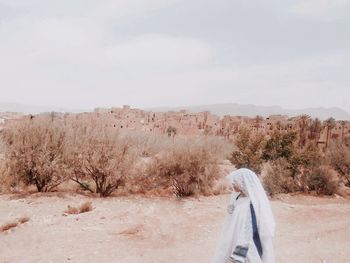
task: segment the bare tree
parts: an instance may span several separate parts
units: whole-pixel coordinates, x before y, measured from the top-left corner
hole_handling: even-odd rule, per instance
[[[346,121],[341,121],[341,126],[342,128],[341,139],[343,143],[344,141],[345,127],[347,123]]]
[[[260,127],[260,126],[262,122],[264,119],[262,116],[258,115],[254,118],[254,125],[257,130],[258,132]]]
[[[331,117],[324,121],[324,128],[325,126],[327,130],[326,139],[326,148],[328,148],[329,142],[330,137],[331,139],[331,132],[332,130],[336,125],[335,119]]]
[[[92,125],[88,123],[79,125],[70,129],[65,155],[65,161],[69,167],[69,171],[71,175],[71,180],[77,183],[86,190],[97,193],[102,197],[108,196],[124,184],[127,177],[131,173],[135,157],[131,141],[117,132],[103,125]],[[92,182],[94,186],[89,185]]]
[[[65,165],[63,161],[63,148],[65,136],[65,132],[60,121],[54,121],[47,117],[31,118],[28,120],[24,120],[14,124],[8,129],[2,133],[2,138],[5,144],[5,164],[8,175],[21,181],[28,185],[35,185],[39,192],[44,192],[53,190],[66,179],[63,172]]]
[[[311,123],[309,127],[309,133],[310,131],[309,138],[309,139],[314,140],[317,142],[319,140],[321,131],[322,131],[322,125],[321,121],[317,118],[315,118],[315,119],[311,121]]]
[[[166,131],[169,137],[175,137],[175,136],[177,133],[177,129],[175,127],[171,126],[170,125],[167,129],[167,131]]]
[[[306,131],[309,126],[310,116],[305,114],[304,114],[300,116],[299,117],[299,147],[304,147],[306,143]]]

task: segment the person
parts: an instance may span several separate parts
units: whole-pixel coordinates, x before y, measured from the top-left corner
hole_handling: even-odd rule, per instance
[[[253,171],[243,168],[233,172],[228,176],[235,190],[232,195],[225,220],[221,237],[216,250],[212,263],[225,263],[229,262],[240,263],[275,263],[272,240],[275,232],[275,221],[269,201],[257,175]]]

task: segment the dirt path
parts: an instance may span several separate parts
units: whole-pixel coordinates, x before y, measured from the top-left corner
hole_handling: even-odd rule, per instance
[[[4,223],[25,215],[30,217],[30,221],[6,233],[0,233],[0,263],[9,262],[115,262],[121,263],[182,262],[190,263],[209,262],[213,254],[225,213],[228,195],[179,201],[162,198],[147,198],[135,197],[129,198],[91,199],[84,196],[69,196],[63,197],[30,196],[23,199],[10,196],[0,196],[0,225]],[[282,196],[279,200],[271,201],[278,225],[276,237],[274,241],[277,262],[348,262],[350,255],[350,202],[339,199]],[[92,201],[95,209],[85,214],[64,216],[63,212],[69,204],[76,206],[88,200]]]

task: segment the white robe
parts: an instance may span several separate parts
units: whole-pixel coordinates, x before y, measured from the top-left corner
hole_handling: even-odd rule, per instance
[[[245,262],[254,263],[275,263],[272,240],[275,234],[275,228],[276,224],[274,218],[270,203],[263,187],[257,175],[252,171],[245,168],[241,168],[229,174],[228,178],[232,184],[240,188],[247,197],[237,199],[237,193],[232,194],[230,203],[235,205],[235,209],[232,214],[228,214],[225,221],[221,238],[214,257],[211,263],[224,263],[228,260],[235,248],[239,245],[244,247],[248,247],[247,257]],[[260,239],[262,248],[262,257],[257,257],[257,250],[253,238],[252,221],[250,209],[250,203],[253,205]],[[244,248],[239,251],[244,253]]]
[[[251,213],[250,208],[250,199],[247,197],[241,197],[236,201],[236,195],[232,195],[230,205],[234,205],[234,210],[232,214],[228,213],[225,220],[220,240],[217,247],[212,263],[223,263],[228,262],[229,258],[232,254],[236,247],[240,245],[243,246],[248,247],[247,257],[245,263],[261,263],[263,262],[259,255],[253,239],[253,234]]]

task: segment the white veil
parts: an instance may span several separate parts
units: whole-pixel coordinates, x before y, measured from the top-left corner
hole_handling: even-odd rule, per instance
[[[235,171],[230,174],[229,177],[232,183],[239,185],[242,191],[248,196],[252,203],[256,214],[258,228],[260,237],[273,237],[275,233],[275,222],[270,203],[264,190],[259,179],[255,173],[248,169],[243,168]]]
[[[229,175],[230,181],[234,184],[238,185],[243,192],[248,196],[252,203],[256,216],[258,229],[263,249],[262,262],[274,262],[274,255],[273,250],[272,239],[275,234],[275,222],[270,203],[264,190],[259,179],[255,173],[248,169],[243,168],[237,170],[233,172]]]

